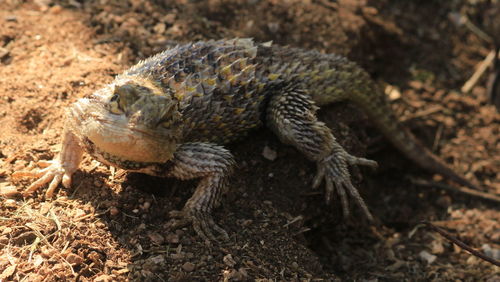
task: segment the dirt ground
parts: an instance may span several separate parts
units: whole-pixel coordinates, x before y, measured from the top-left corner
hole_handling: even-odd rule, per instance
[[[111,81],[114,76],[138,61],[163,49],[174,41],[184,42],[207,39],[243,37],[346,55],[366,68],[377,81],[394,87],[388,93],[394,109],[409,128],[428,146],[464,177],[480,184],[486,193],[500,195],[500,116],[485,96],[486,77],[481,78],[468,94],[459,90],[492,48],[464,26],[458,26],[449,18],[452,12],[466,14],[480,27],[485,8],[481,1],[455,1],[275,0],[145,1],[141,0],[39,1],[2,0],[0,11],[0,257],[0,281],[43,281],[66,280],[91,281],[197,281],[270,279],[277,280],[348,280],[371,281],[431,280],[500,281],[499,268],[470,255],[419,223],[427,220],[444,228],[474,248],[498,259],[500,255],[500,208],[493,203],[432,187],[437,182],[453,185],[418,168],[390,145],[351,104],[343,103],[323,108],[321,116],[349,152],[377,160],[381,167],[377,170],[352,168],[354,181],[377,220],[373,226],[353,207],[351,219],[343,220],[337,202],[326,206],[322,192],[309,189],[316,168],[293,148],[283,145],[266,129],[257,130],[246,139],[228,146],[240,164],[231,182],[231,191],[213,216],[230,235],[230,240],[208,246],[197,237],[191,227],[175,230],[168,229],[168,212],[182,207],[191,194],[196,183],[131,174],[105,166],[87,156],[74,177],[72,189],[60,189],[54,199],[45,199],[42,192],[24,199],[18,193],[34,180],[11,180],[11,172],[35,167],[37,161],[51,159],[58,152],[65,108],[77,99]],[[273,162],[263,156],[264,147],[275,151],[278,157]]]

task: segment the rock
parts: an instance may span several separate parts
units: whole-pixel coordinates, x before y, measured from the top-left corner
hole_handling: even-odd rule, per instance
[[[16,269],[16,265],[11,265],[5,269],[0,275],[0,281],[2,281],[7,279],[13,275]]]
[[[496,260],[500,260],[500,249],[494,248],[487,244],[483,244],[481,248],[485,254],[486,255]]]
[[[227,254],[227,255],[223,257],[223,260],[226,265],[230,267],[234,267],[235,264],[236,266],[236,262],[233,258],[231,254]]]
[[[184,259],[185,257],[186,256],[182,253],[174,253],[170,255],[172,259],[177,260]]]
[[[419,253],[419,257],[423,260],[427,262],[428,264],[432,264],[437,258],[437,256],[433,255],[426,251],[422,251]]]
[[[83,262],[83,258],[77,254],[71,253],[66,256],[66,261],[71,264],[74,265],[79,265]]]
[[[165,240],[165,238],[161,235],[159,233],[153,232],[155,233],[149,233],[148,236],[154,244],[159,245],[163,244]]]
[[[155,264],[160,264],[165,262],[165,258],[161,255],[157,255],[157,256],[152,257],[148,259],[150,261]]]
[[[12,22],[17,22],[17,17],[14,15],[8,15],[4,17],[5,21]]]
[[[6,199],[4,202],[4,206],[7,207],[14,208],[18,206],[17,202],[13,199]]]
[[[195,265],[194,264],[190,262],[187,262],[182,265],[183,270],[185,270],[187,272],[191,272],[195,269]]]
[[[118,208],[114,207],[111,207],[109,210],[109,212],[111,216],[115,216],[119,214],[119,212]]]
[[[97,277],[92,281],[96,282],[109,282],[114,281],[113,277],[110,276],[105,274],[103,274]]]
[[[180,242],[179,237],[177,234],[173,233],[168,233],[170,234],[167,234],[166,238],[165,238],[168,243],[174,244],[178,244]]]
[[[1,59],[9,55],[10,51],[8,49],[1,47],[0,48],[0,59]]]
[[[62,11],[62,7],[59,5],[56,5],[52,6],[50,9],[49,7],[49,12],[53,14],[58,14]]]
[[[401,94],[400,90],[396,87],[392,85],[387,85],[385,89],[384,90],[385,94],[388,96],[389,100],[393,101],[401,98]]]
[[[431,245],[432,251],[431,249],[432,254],[440,254],[444,252],[444,247],[441,241],[435,240],[431,243]]]
[[[19,191],[16,188],[16,187],[9,185],[4,184],[6,183],[0,183],[0,196],[7,198],[13,198],[17,197],[21,195]]]
[[[263,150],[262,155],[265,159],[272,161],[276,160],[277,158],[277,152],[266,145]]]

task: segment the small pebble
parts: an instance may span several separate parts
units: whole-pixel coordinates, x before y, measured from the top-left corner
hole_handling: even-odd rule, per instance
[[[173,24],[175,22],[176,14],[174,13],[170,13],[172,14],[168,14],[164,16],[162,20],[166,23],[169,24]]]
[[[180,240],[179,241],[179,237],[178,235],[173,233],[168,233],[170,234],[167,234],[166,238],[165,238],[168,243],[174,244],[178,244]]]
[[[398,99],[401,97],[401,93],[397,87],[390,85],[388,85],[385,89],[385,93],[389,98],[389,100],[393,101]]]
[[[187,262],[183,264],[182,267],[186,272],[191,272],[195,269],[195,265],[194,264],[190,262]]]
[[[233,258],[231,254],[227,254],[227,255],[223,257],[223,260],[226,265],[230,267],[234,267],[232,266],[236,265],[236,261]]]
[[[9,185],[0,185],[0,196],[7,198],[14,198],[20,196],[20,192],[18,191],[16,187]]]
[[[426,251],[422,251],[419,253],[419,257],[423,260],[427,262],[428,264],[432,264],[437,258],[437,256],[433,255]]]
[[[0,48],[0,59],[5,57],[5,56],[9,55],[10,51],[8,49],[1,47]]]
[[[8,227],[6,227],[2,230],[2,234],[8,234],[12,232],[12,228]]]
[[[83,258],[73,253],[71,253],[66,256],[66,261],[71,264],[74,265],[78,265],[82,263],[83,262]]]
[[[114,207],[111,207],[109,210],[109,212],[111,216],[115,216],[119,214],[119,212],[118,208]]]
[[[58,14],[62,11],[62,7],[59,5],[55,5],[53,6],[49,9],[50,14],[51,13],[54,14]]]
[[[4,206],[7,207],[16,207],[17,205],[16,201],[13,199],[6,199],[4,202]]]
[[[275,33],[279,31],[280,26],[278,22],[267,23],[268,28],[271,33]]]
[[[77,218],[82,217],[86,215],[85,211],[81,209],[76,209],[74,212],[74,217]]]
[[[13,264],[15,265],[11,265],[5,268],[0,275],[0,279],[3,281],[4,279],[8,280],[8,278],[12,276],[16,270],[17,264]]]
[[[161,255],[157,255],[157,256],[152,257],[148,259],[150,261],[156,264],[160,264],[165,262],[165,258]]]
[[[154,244],[159,245],[160,245],[165,242],[165,238],[161,235],[159,233],[153,232],[154,233],[149,233],[148,236]]]
[[[171,258],[175,260],[177,260],[184,259],[185,255],[182,253],[174,253],[170,255]]]
[[[103,274],[93,279],[95,280],[92,281],[97,282],[105,282],[114,281],[113,277],[106,274]]]
[[[266,145],[263,150],[262,155],[264,158],[268,160],[273,161],[277,159],[277,152]]]
[[[156,34],[163,34],[165,32],[166,28],[166,27],[165,23],[159,23],[157,24],[153,27],[153,31],[154,30]]]
[[[40,249],[42,256],[44,256],[46,258],[50,258],[54,255],[56,251],[53,249],[48,249],[50,248],[46,246],[42,246]]]
[[[486,255],[495,259],[498,260],[500,259],[500,249],[496,248],[492,248],[489,244],[483,244],[481,248]]]
[[[5,15],[5,20],[9,22],[17,22],[17,17],[14,15],[7,15],[6,17]]]

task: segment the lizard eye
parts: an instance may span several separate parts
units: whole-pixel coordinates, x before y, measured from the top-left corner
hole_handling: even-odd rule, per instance
[[[116,94],[113,95],[109,101],[109,110],[114,114],[122,114],[123,112],[123,111],[120,107],[119,103],[120,97],[120,95],[116,93]]]

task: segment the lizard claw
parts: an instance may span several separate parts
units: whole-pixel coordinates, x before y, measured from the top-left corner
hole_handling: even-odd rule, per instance
[[[174,210],[169,213],[170,217],[175,219],[171,225],[171,229],[175,229],[191,224],[196,232],[205,242],[218,241],[214,235],[213,231],[215,231],[223,236],[224,240],[228,240],[229,238],[227,232],[216,224],[213,219],[211,215],[205,212],[185,208],[180,211]]]
[[[61,162],[57,159],[50,161],[41,161],[37,163],[40,167],[46,167],[42,169],[37,171],[20,171],[12,173],[12,178],[17,179],[22,177],[26,177],[39,178],[34,182],[23,192],[23,196],[27,197],[36,191],[41,187],[50,182],[49,186],[45,194],[45,198],[51,198],[53,195],[58,185],[62,183],[64,187],[69,188],[71,185],[71,177],[72,173],[68,172],[63,166]]]
[[[350,213],[347,194],[351,196],[361,208],[368,219],[372,222],[373,218],[358,190],[354,187],[351,181],[351,177],[348,169],[348,165],[364,165],[372,167],[378,167],[377,162],[363,158],[360,158],[350,155],[342,149],[340,150],[335,150],[333,154],[317,162],[318,170],[313,182],[313,188],[317,188],[325,179],[325,194],[326,202],[331,203],[335,189],[340,198],[343,213],[344,217],[348,217]]]

